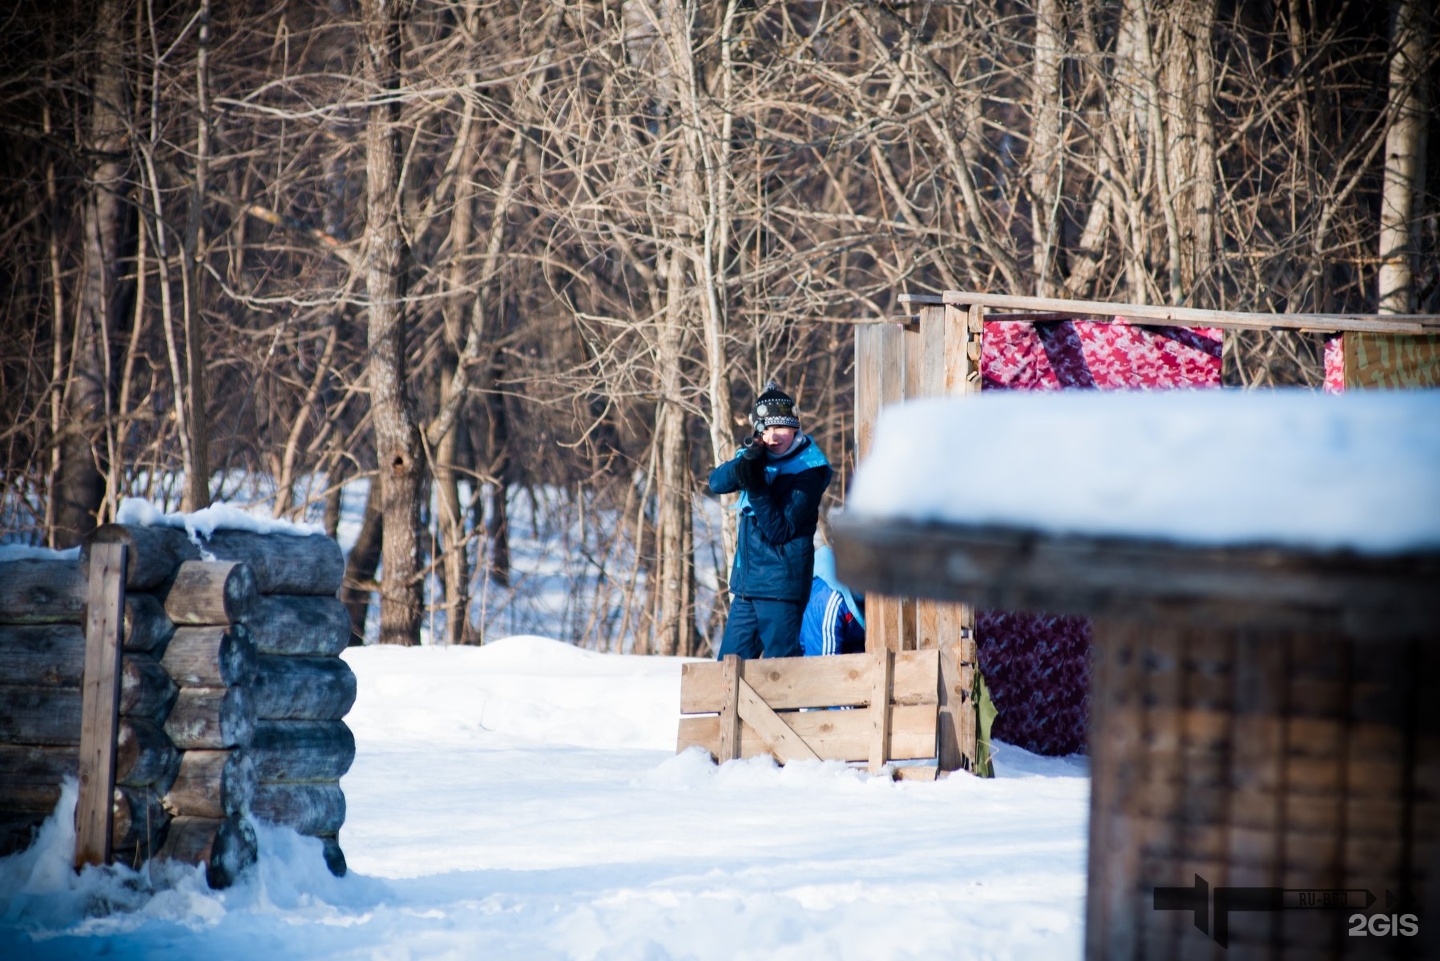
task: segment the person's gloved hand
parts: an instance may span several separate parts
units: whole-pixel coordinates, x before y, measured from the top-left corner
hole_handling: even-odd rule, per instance
[[[749,439],[741,453],[737,458],[736,467],[737,479],[742,489],[749,491],[763,486],[765,449],[757,435]]]

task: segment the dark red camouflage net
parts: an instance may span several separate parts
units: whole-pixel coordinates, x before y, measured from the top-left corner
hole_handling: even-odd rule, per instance
[[[1220,387],[1222,335],[1219,329],[1132,325],[1117,317],[1114,322],[1065,321],[1036,323],[986,322],[980,368],[984,390],[1153,389]],[[1085,751],[1090,661],[1090,622],[1085,618],[988,610],[977,612],[977,642],[981,667],[997,712],[991,738],[1045,755],[1063,755]]]

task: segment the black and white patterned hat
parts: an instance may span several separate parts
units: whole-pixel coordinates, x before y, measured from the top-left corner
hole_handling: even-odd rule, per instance
[[[752,422],[757,433],[763,431],[766,427],[777,426],[791,427],[798,430],[800,422],[796,412],[794,399],[782,391],[778,383],[772,380],[767,383],[765,390],[757,399],[752,412]]]

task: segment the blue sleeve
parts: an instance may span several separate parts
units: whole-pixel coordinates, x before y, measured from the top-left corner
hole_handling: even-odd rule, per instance
[[[750,502],[759,531],[767,542],[778,545],[794,539],[800,530],[813,530],[817,522],[822,496],[831,478],[831,467],[818,466],[797,474],[795,483],[789,495],[779,501],[773,496],[769,488],[750,492]],[[715,489],[715,478],[721,467],[711,474],[711,486],[717,493],[728,492]]]
[[[725,494],[734,492],[740,489],[736,468],[739,458],[738,453],[736,457],[715,467],[710,474],[708,482],[711,492],[715,494]]]

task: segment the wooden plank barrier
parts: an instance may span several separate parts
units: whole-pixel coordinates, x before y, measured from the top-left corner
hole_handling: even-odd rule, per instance
[[[682,666],[681,707],[677,752],[700,745],[719,761],[769,754],[781,761],[819,759],[866,762],[876,774],[889,761],[937,758],[939,655],[937,650],[895,652],[883,649],[874,653],[805,658],[775,658],[744,661],[732,655],[719,662],[688,663]]]

